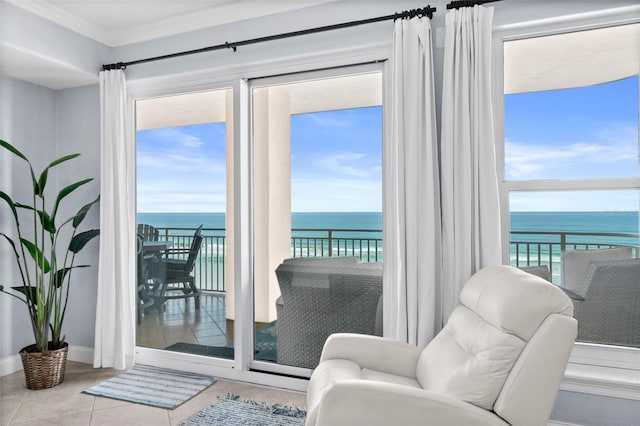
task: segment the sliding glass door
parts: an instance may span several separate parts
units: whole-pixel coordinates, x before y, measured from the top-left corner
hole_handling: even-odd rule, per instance
[[[232,278],[228,272],[233,261],[227,253],[230,242],[229,202],[228,151],[233,144],[232,89],[223,89],[142,100],[136,102],[138,282],[137,346],[232,359],[234,355],[232,327],[227,326],[226,291]]]
[[[376,69],[344,69],[338,71],[253,80],[251,86],[253,166],[254,348],[255,368],[306,376],[317,364],[323,344],[329,334],[336,332],[354,332],[382,335],[382,317],[382,73]]]
[[[374,64],[272,78],[233,81],[232,88],[151,98],[136,101],[137,144],[138,300],[137,346],[145,361],[191,362],[197,354],[197,363],[306,377],[317,364],[324,341],[331,333],[346,332],[382,335],[382,66]]]

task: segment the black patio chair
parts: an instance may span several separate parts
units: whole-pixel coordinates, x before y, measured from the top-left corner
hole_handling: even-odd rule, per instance
[[[137,224],[137,233],[141,237],[143,241],[157,241],[159,238],[159,230],[151,225],[145,224]]]
[[[153,292],[153,287],[149,271],[150,263],[153,259],[153,255],[144,254],[143,247],[143,237],[138,234],[137,237],[137,300],[137,320],[138,324],[142,323],[143,318],[146,308],[153,306],[155,301],[152,296]]]
[[[196,285],[194,275],[191,274],[193,269],[202,244],[202,224],[195,230],[191,245],[188,249],[170,249],[162,253],[166,256],[154,262],[153,275],[161,284],[160,288],[157,295],[158,299],[156,304],[160,309],[164,309],[164,304],[166,300],[193,297],[195,301],[195,308],[200,309],[200,290]]]

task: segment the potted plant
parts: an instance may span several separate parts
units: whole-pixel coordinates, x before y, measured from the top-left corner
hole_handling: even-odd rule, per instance
[[[0,190],[0,197],[10,212],[15,226],[15,234],[11,235],[0,229],[0,234],[13,250],[22,285],[5,286],[0,283],[0,291],[21,301],[27,308],[36,343],[23,348],[20,352],[28,389],[43,389],[53,387],[63,381],[68,347],[62,329],[70,293],[71,276],[74,269],[90,266],[74,264],[75,256],[100,232],[95,229],[82,231],[78,229],[91,207],[99,201],[99,197],[79,209],[73,216],[66,218],[59,217],[61,203],[78,188],[90,182],[92,178],[80,180],[61,189],[52,203],[47,199],[46,189],[49,171],[53,168],[75,158],[81,154],[71,154],[57,159],[50,164],[36,177],[31,162],[16,148],[4,140],[0,140],[0,147],[27,163],[33,188],[26,202],[16,202],[6,193]],[[21,220],[25,220],[23,229]]]

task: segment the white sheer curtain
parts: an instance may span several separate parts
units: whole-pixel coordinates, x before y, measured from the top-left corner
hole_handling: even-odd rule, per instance
[[[399,20],[395,22],[392,58],[391,139],[384,147],[384,227],[385,231],[384,246],[385,259],[384,274],[384,305],[385,309],[384,334],[389,337],[423,346],[433,337],[436,325],[440,276],[441,268],[439,183],[432,54],[432,39],[430,21],[426,18],[414,18],[410,20]]]
[[[127,97],[125,76],[122,70],[100,72],[101,116],[101,202],[99,272],[95,332],[94,367],[111,367],[124,370],[132,365],[135,345],[135,275],[135,240],[131,232],[135,227],[134,192],[135,155],[132,134],[130,110]]]
[[[501,263],[500,219],[491,95],[491,44],[493,8],[475,6],[449,11],[446,16],[446,34],[443,73],[443,90],[441,132],[441,154],[443,265],[443,318],[447,318],[450,313],[459,302],[459,295],[463,284],[473,273],[485,266]]]

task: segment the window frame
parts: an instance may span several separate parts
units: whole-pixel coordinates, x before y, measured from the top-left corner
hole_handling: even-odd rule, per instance
[[[510,41],[629,24],[640,23],[640,10],[636,8],[622,8],[596,14],[582,14],[493,28],[493,82],[494,133],[496,142],[497,169],[499,182],[502,242],[502,259],[505,264],[509,263],[509,240],[510,234],[509,211],[509,196],[511,191],[559,191],[582,190],[640,190],[640,177],[596,179],[505,181],[504,110],[504,43]],[[640,348],[622,347],[576,342],[573,348],[561,387],[563,390],[636,400],[640,399]]]
[[[385,112],[384,103],[386,98],[386,82],[388,77],[387,60],[348,64],[337,66],[292,72],[271,76],[254,77],[247,80],[248,118],[248,149],[253,160],[254,143],[253,120],[253,90],[280,85],[293,84],[318,79],[327,79],[338,78],[343,76],[374,73],[380,73],[382,82],[382,121],[383,125],[382,140],[383,146],[386,137],[384,128]],[[248,340],[242,344],[246,351],[245,358],[250,359],[249,366],[252,370],[270,373],[290,375],[296,377],[309,378],[314,370],[307,368],[287,365],[255,359],[252,336],[244,333]],[[250,298],[249,306],[255,306],[255,276],[252,270],[250,287],[245,288],[246,293],[243,297]],[[241,314],[244,324],[249,324],[253,328],[255,311],[243,309]],[[251,259],[255,259],[256,255],[253,249],[254,235],[251,235]],[[253,210],[251,210],[250,219],[253,234],[254,225]],[[253,186],[254,176],[252,171],[249,185],[253,193]],[[236,312],[239,312],[238,302],[236,300]],[[384,186],[382,181],[381,186],[381,192]]]

